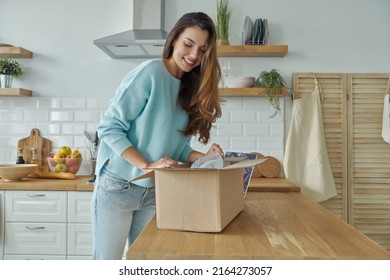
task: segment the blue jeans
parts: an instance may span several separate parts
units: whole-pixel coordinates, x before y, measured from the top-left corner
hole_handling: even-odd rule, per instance
[[[92,218],[93,240],[93,259],[122,259],[127,238],[129,247],[155,214],[155,187],[148,188],[142,187],[129,182],[112,173],[103,167],[100,175],[96,178],[92,201]]]

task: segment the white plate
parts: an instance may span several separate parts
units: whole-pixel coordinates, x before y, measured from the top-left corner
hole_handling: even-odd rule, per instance
[[[263,44],[268,45],[269,43],[269,28],[267,19],[263,19],[264,31],[264,33]]]
[[[261,37],[263,32],[262,27],[262,22],[261,18],[257,18],[259,19],[256,19],[254,24],[253,25],[252,40],[252,44],[259,45],[257,44],[261,44]]]
[[[253,23],[250,17],[248,16],[247,15],[244,22],[243,31],[243,39],[242,37],[243,44],[250,42],[252,35]]]
[[[253,25],[252,36],[251,40],[250,40],[252,44],[256,44],[256,38],[258,37],[259,33],[258,26],[259,28],[258,23],[258,21],[260,20],[256,19]]]

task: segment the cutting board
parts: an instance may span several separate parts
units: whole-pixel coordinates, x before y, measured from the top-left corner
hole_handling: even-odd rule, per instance
[[[25,138],[18,140],[18,149],[23,148],[23,157],[26,163],[31,163],[32,149],[37,149],[37,155],[38,159],[39,171],[49,171],[49,167],[47,161],[47,157],[51,150],[51,140],[41,137],[39,129],[33,128],[29,136]]]

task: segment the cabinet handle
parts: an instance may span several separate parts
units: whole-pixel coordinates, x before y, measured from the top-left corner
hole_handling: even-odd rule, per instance
[[[40,226],[36,227],[26,226],[26,229],[33,230],[45,229],[45,227],[44,226]]]
[[[46,195],[44,194],[27,194],[28,197],[43,197]]]

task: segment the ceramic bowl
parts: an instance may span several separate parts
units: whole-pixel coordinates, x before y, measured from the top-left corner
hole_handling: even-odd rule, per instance
[[[249,88],[254,87],[255,83],[255,77],[239,77],[235,79],[235,84],[237,88]]]
[[[39,165],[35,164],[0,164],[0,176],[4,181],[8,182],[15,181],[19,181],[33,171]]]
[[[75,174],[79,171],[82,162],[82,158],[56,158],[48,157],[47,159],[49,167],[51,172],[69,172]]]

